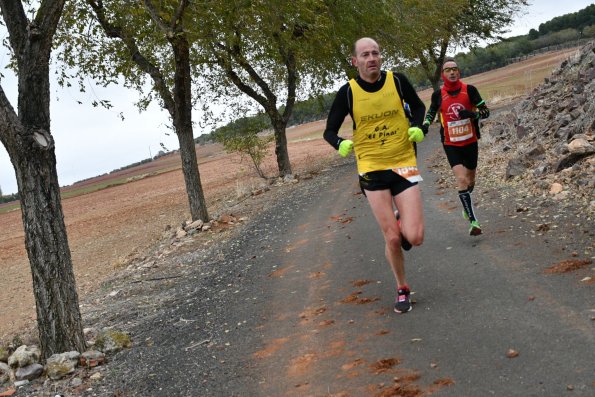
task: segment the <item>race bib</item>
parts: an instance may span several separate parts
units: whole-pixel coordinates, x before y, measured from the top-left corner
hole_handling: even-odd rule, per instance
[[[415,166],[410,166],[406,167],[401,167],[392,169],[392,171],[398,174],[409,181],[410,182],[419,182],[423,180],[419,171],[417,167]]]
[[[469,139],[473,137],[473,130],[472,123],[471,119],[462,119],[464,120],[449,121],[447,122],[449,139],[452,142],[458,142],[463,141]]]

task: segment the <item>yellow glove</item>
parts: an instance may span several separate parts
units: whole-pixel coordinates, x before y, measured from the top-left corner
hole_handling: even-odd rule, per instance
[[[344,140],[340,143],[338,151],[341,157],[347,157],[353,150],[353,141],[349,140]]]
[[[424,139],[424,134],[422,130],[418,127],[411,127],[408,129],[409,141],[416,142],[422,142]]]

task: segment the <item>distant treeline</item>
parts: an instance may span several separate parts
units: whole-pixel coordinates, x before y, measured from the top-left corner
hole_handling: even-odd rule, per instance
[[[0,204],[18,200],[20,200],[20,196],[18,192],[13,194],[7,195],[1,195],[0,193]]]
[[[528,34],[505,39],[484,48],[473,48],[467,53],[458,53],[455,57],[463,75],[468,76],[505,66],[509,64],[543,52],[580,45],[595,38],[595,3],[577,12],[557,17],[539,26],[539,30],[531,29]],[[420,68],[413,67],[407,70],[408,76],[417,89],[430,87],[430,83]]]
[[[549,21],[539,25],[538,31],[531,29],[529,33],[530,39],[535,39],[540,36],[543,36],[549,33],[558,32],[570,28],[582,31],[590,28],[592,34],[592,29],[595,24],[595,4],[591,4],[585,8],[575,13],[571,13],[556,17]]]
[[[130,164],[111,171],[108,173],[111,174],[120,171],[135,167],[141,165],[148,163],[155,159],[159,158],[165,154],[164,152],[160,151],[158,155],[157,155],[152,158],[143,159],[143,160]]]

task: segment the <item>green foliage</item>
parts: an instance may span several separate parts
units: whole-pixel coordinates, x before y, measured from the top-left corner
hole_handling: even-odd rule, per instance
[[[213,137],[211,133],[204,133],[195,138],[194,137],[194,142],[197,144],[203,145],[214,142],[214,141]]]
[[[263,134],[263,131],[270,126],[263,114],[258,116],[241,118],[223,127],[219,128],[212,133],[212,136],[215,140],[223,145],[225,150],[229,153],[237,152],[244,156],[248,156],[252,161],[259,177],[266,178],[261,168],[261,164],[266,155],[268,146],[274,139],[274,135],[270,134]]]
[[[417,1],[413,0],[404,0],[399,10],[402,22],[394,28],[401,28],[403,24],[414,25],[415,29],[402,30],[405,34],[401,34],[401,42],[406,43],[405,54],[409,59],[417,59],[428,80],[437,88],[440,80],[440,69],[448,51],[460,47],[471,47],[485,40],[493,40],[500,34],[504,33],[507,26],[511,24],[514,18],[529,1],[523,0],[451,0],[446,7],[444,2],[436,0]]]
[[[532,45],[533,49],[537,49],[560,44],[565,43],[576,40],[580,39],[580,32],[575,29],[570,28],[559,31],[552,32],[546,35],[543,35],[532,41]]]
[[[535,40],[530,40],[531,35],[520,36],[494,44],[484,48],[474,48],[468,53],[460,53],[456,55],[457,62],[462,71],[463,76],[467,76],[496,68],[502,67],[518,59],[554,46],[570,44],[575,44],[581,36],[579,31],[572,29],[566,29],[558,32],[553,32],[543,36],[538,36]],[[583,31],[589,33],[590,29],[586,28]],[[581,37],[588,37],[585,33]]]
[[[551,20],[539,25],[539,35],[545,35],[549,33],[562,31],[568,29],[572,29],[580,31],[585,28],[595,25],[595,4],[591,4],[585,8],[574,13],[570,13],[556,17]]]
[[[20,200],[20,196],[18,192],[17,193],[8,195],[0,195],[0,203],[5,203]]]
[[[595,37],[595,25],[580,28],[583,30],[567,28],[542,35],[534,29],[530,30],[528,34],[501,40],[486,47],[472,47],[468,53],[458,53],[455,57],[464,77],[496,68],[502,67],[523,57],[546,50],[554,46],[577,44],[579,39]],[[430,79],[423,64],[409,66],[403,69],[416,88],[426,88]],[[579,11],[579,14],[588,11],[592,12],[592,5],[583,10]],[[563,16],[558,18],[563,21],[572,21]]]
[[[200,11],[192,1],[184,11],[181,20],[173,20],[179,2],[173,0],[138,2],[140,1],[117,0],[106,2],[95,0],[74,0],[66,3],[55,42],[56,51],[55,56],[59,66],[56,72],[60,84],[68,86],[76,83],[81,93],[87,90],[87,77],[91,77],[99,84],[105,87],[113,84],[136,90],[142,95],[136,104],[140,110],[146,110],[150,103],[156,101],[163,108],[175,86],[174,76],[175,64],[171,41],[178,34],[191,33],[191,29],[200,27]],[[110,107],[110,102],[100,98],[90,103],[94,106]],[[96,11],[111,25],[105,31],[98,22]],[[191,62],[191,71],[197,73],[195,62]]]
[[[202,11],[201,29],[197,29],[195,51],[197,62],[202,65],[200,95],[209,102],[225,105],[237,115],[236,107],[246,106],[246,97],[250,98],[250,111],[258,110],[276,119],[271,121],[274,127],[288,120],[291,115],[295,101],[319,94],[346,74],[353,75],[355,70],[350,64],[351,46],[356,39],[363,36],[379,36],[394,19],[385,5],[392,1],[345,0],[300,0],[290,1],[264,0],[258,1],[230,0],[225,2],[202,1],[200,7]],[[282,109],[282,114],[274,115],[277,109]]]
[[[587,38],[591,37],[595,37],[595,24],[592,25],[584,28],[582,32],[583,33],[583,37]]]

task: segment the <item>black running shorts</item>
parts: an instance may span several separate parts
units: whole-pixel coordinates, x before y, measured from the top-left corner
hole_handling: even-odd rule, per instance
[[[478,156],[478,144],[479,143],[475,142],[468,145],[462,146],[443,145],[444,150],[451,168],[459,164],[470,170],[474,170],[477,168]]]
[[[392,195],[395,196],[409,188],[418,184],[418,182],[411,182],[397,173],[390,170],[384,170],[382,171],[377,171],[369,172],[359,176],[360,187],[363,194],[366,195],[365,190],[371,191],[382,190],[390,190]]]

